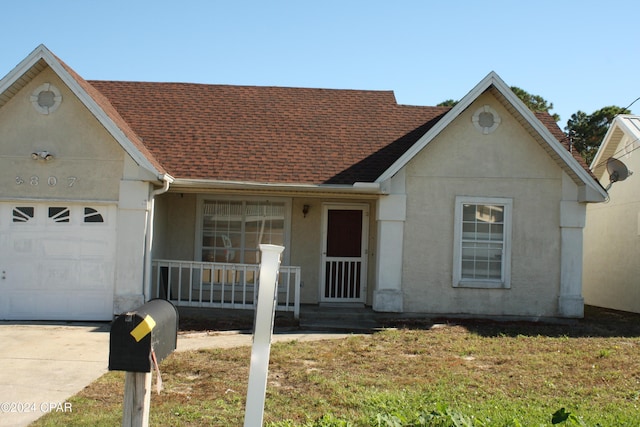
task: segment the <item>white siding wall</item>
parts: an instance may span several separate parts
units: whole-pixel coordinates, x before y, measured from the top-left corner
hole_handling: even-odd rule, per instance
[[[640,193],[638,189],[640,184],[640,151],[636,150],[624,157],[624,146],[631,141],[623,139],[615,149],[616,157],[625,163],[630,170],[637,172],[624,181],[613,184],[609,191],[610,199],[607,203],[589,205],[587,209],[587,224],[585,229],[584,282],[584,296],[586,304],[633,312],[640,312]],[[606,186],[610,180],[606,171],[599,179]]]

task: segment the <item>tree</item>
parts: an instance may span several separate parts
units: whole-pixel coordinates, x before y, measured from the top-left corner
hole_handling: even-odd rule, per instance
[[[546,112],[550,114],[557,123],[560,119],[559,115],[550,113],[550,110],[553,109],[553,103],[549,103],[542,97],[538,95],[534,95],[530,94],[524,90],[512,85],[511,89],[526,106],[534,112]],[[448,99],[436,105],[438,106],[453,107],[459,102],[452,99]]]
[[[458,101],[452,99],[448,99],[448,100],[442,102],[436,105],[439,107],[451,107],[455,106],[458,102]]]
[[[608,106],[594,112],[589,115],[582,111],[579,111],[571,116],[564,130],[569,136],[572,142],[573,147],[579,152],[588,164],[592,162],[599,147],[614,117],[619,114],[629,114],[630,110],[616,106]]]
[[[520,88],[515,86],[511,86],[511,89],[518,97],[531,111],[536,112],[546,112],[550,114],[554,119],[557,123],[560,119],[560,116],[558,114],[549,112],[553,109],[553,103],[549,103],[542,96],[530,94],[524,90]]]

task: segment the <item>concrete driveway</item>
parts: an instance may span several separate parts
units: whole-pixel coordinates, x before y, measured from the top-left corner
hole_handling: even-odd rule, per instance
[[[50,323],[42,324],[15,322],[0,322],[0,427],[14,427],[25,426],[47,413],[53,411],[76,411],[82,408],[74,408],[65,400],[78,392],[107,371],[109,348],[109,323]]]

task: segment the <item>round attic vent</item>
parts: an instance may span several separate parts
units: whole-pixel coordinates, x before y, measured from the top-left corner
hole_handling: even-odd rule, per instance
[[[32,94],[30,100],[34,108],[41,114],[48,114],[53,112],[58,108],[62,101],[62,96],[58,88],[49,83],[45,83],[37,88]]]
[[[484,106],[480,108],[473,114],[472,121],[474,125],[478,130],[484,134],[488,134],[493,132],[499,125],[501,121],[500,117],[496,111],[488,105],[484,105]]]

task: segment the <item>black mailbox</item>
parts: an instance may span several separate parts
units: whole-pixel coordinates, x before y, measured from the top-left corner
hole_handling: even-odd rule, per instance
[[[134,311],[117,316],[111,325],[110,338],[109,370],[117,370],[131,372],[150,372],[154,366],[152,356],[159,363],[176,349],[177,343],[178,319],[178,312],[175,306],[167,300],[155,299],[146,303]]]

